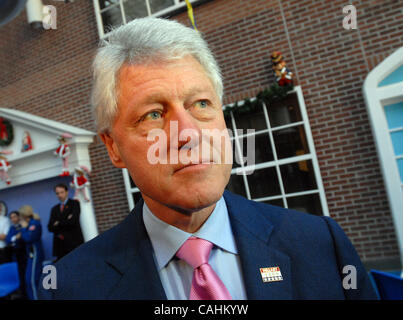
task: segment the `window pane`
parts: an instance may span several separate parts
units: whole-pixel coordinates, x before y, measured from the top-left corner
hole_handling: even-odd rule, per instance
[[[284,204],[282,199],[277,199],[273,200],[268,200],[263,202],[274,206],[284,207]]]
[[[140,192],[136,192],[132,194],[133,200],[135,205],[139,202],[142,197]]]
[[[253,198],[258,198],[279,195],[280,191],[279,184],[275,167],[270,167],[272,168],[267,168],[254,171],[253,173],[247,176],[247,178],[252,199]]]
[[[283,130],[273,131],[273,138],[275,143],[277,154],[278,159],[292,157],[309,153],[308,145],[306,140],[305,131],[303,125],[289,128]]]
[[[291,193],[305,191],[315,189],[317,188],[313,169],[311,160],[306,160],[280,166],[281,176],[282,176],[284,188],[286,193]]]
[[[104,33],[106,33],[110,31],[112,27],[119,26],[123,24],[123,21],[120,6],[116,6],[109,9],[102,13],[102,18],[104,29]]]
[[[403,81],[403,66],[400,66],[400,67],[393,71],[393,72],[380,82],[379,87],[384,86],[396,83]]]
[[[227,129],[231,130],[232,136],[233,136],[236,134],[232,131],[234,130],[232,124],[231,117],[230,115],[225,117],[225,121]]]
[[[244,159],[244,165],[253,165],[250,159],[248,164],[247,162],[247,156],[251,156],[250,153],[253,152],[255,153],[255,164],[260,163],[272,161],[274,160],[274,158],[271,146],[269,134],[267,133],[262,133],[254,136],[254,147],[253,144],[253,139],[250,137],[246,137],[239,139],[240,143],[243,147],[242,151]],[[249,140],[250,150],[248,155],[248,138]]]
[[[237,129],[255,129],[256,131],[261,130],[267,129],[267,125],[265,119],[262,107],[261,106],[251,112],[239,114],[234,114],[235,121]]]
[[[385,106],[385,111],[386,117],[388,124],[389,129],[400,128],[398,127],[403,127],[403,102],[399,102],[399,103],[391,105]]]
[[[397,162],[400,175],[401,182],[403,183],[403,159],[398,159]]]
[[[119,0],[99,0],[100,9],[103,10],[101,9],[107,8],[115,4],[118,4],[119,2]]]
[[[316,215],[323,215],[322,209],[320,201],[319,194],[313,194],[309,195],[292,197],[287,198],[288,208],[296,210],[302,212],[310,213]]]
[[[144,0],[128,0],[124,1],[124,9],[126,18],[126,22],[128,22],[135,19],[135,18],[144,17],[148,16],[147,6],[146,5],[146,1]]]
[[[271,127],[275,127],[284,125],[296,122],[302,121],[302,117],[300,113],[299,105],[297,95],[298,94],[294,93],[289,95],[280,101],[276,101],[271,103],[265,103],[268,111],[269,119]]]
[[[392,142],[395,153],[396,157],[397,156],[403,155],[403,129],[402,131],[392,132],[391,135]]]
[[[240,160],[237,161],[237,159],[240,159],[239,152],[238,146],[237,148],[234,138],[232,141],[231,139],[233,154],[233,164],[232,168],[236,168],[241,167]],[[236,156],[237,155],[239,156]]]
[[[162,10],[170,6],[173,6],[174,4],[174,0],[149,0],[149,2],[151,9],[151,13],[154,13]]]
[[[129,173],[129,177],[130,183],[131,188],[136,188],[136,186],[131,177]]]
[[[245,186],[242,175],[232,174],[230,178],[229,184],[228,184],[226,188],[230,191],[234,193],[242,196],[247,197],[246,192]]]

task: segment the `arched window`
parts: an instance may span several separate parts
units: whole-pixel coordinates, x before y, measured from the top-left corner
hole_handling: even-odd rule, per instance
[[[381,166],[391,211],[393,217],[400,250],[400,254],[403,264],[403,46],[387,58],[369,73],[364,84],[364,95]]]

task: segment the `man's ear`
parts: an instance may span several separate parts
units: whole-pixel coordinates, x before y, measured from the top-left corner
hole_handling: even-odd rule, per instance
[[[100,133],[99,135],[106,147],[111,161],[115,167],[122,168],[126,168],[126,167],[122,159],[118,148],[115,141],[111,135],[109,135],[111,134],[106,132],[104,133]]]

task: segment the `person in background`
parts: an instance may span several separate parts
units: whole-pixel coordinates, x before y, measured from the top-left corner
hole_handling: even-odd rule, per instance
[[[19,210],[21,217],[20,223],[22,227],[20,234],[21,239],[25,242],[27,255],[27,264],[25,278],[27,295],[29,300],[37,300],[37,288],[42,271],[42,265],[44,258],[44,254],[41,239],[42,229],[39,216],[33,212],[33,208],[28,205],[24,205]]]
[[[10,222],[8,218],[7,216],[6,218],[6,212],[2,211],[4,212],[0,212],[0,264],[5,263],[10,261],[10,256],[8,248],[5,240],[10,227]]]
[[[26,293],[25,278],[26,267],[27,261],[26,248],[25,243],[21,237],[21,231],[22,227],[20,223],[20,215],[18,211],[12,211],[9,215],[10,220],[12,224],[7,235],[6,240],[7,245],[11,248],[11,253],[12,261],[16,261],[18,265],[18,270],[20,282],[20,288],[22,296],[25,297]]]
[[[53,256],[55,256],[57,261],[84,242],[79,220],[80,214],[80,206],[79,202],[68,198],[68,187],[64,184],[59,184],[54,187],[54,190],[60,202],[51,209],[51,213],[48,225],[48,231],[54,233],[53,246]]]

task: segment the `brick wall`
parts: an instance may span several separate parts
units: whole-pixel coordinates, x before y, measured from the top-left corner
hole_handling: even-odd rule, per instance
[[[225,104],[253,96],[273,82],[270,59],[270,53],[275,50],[282,51],[290,68],[296,75],[297,83],[302,86],[331,216],[337,220],[353,242],[363,260],[397,258],[398,252],[394,229],[362,93],[362,86],[368,72],[403,43],[402,25],[403,17],[403,0],[365,1],[352,1],[357,8],[359,30],[344,30],[342,26],[343,15],[342,8],[350,1],[330,0],[325,1],[311,0],[213,0],[194,9],[197,26],[210,44],[222,68],[225,82]],[[29,29],[24,13],[0,30],[0,92],[1,106],[18,109],[89,130],[95,130],[88,103],[91,82],[90,65],[98,41],[98,37],[92,1],[77,1],[67,5],[51,1],[43,1],[58,8],[58,29],[40,32]],[[93,168],[92,191],[99,230],[103,231],[117,223],[127,214],[128,208],[121,172],[111,165],[104,147],[98,139],[89,149]],[[187,14],[183,13],[173,17],[189,26]]]
[[[95,132],[94,122],[89,103],[91,84],[91,74],[90,69],[93,56],[99,40],[92,1],[78,1],[68,4],[49,0],[42,3],[54,5],[57,9],[57,30],[39,31],[31,29],[27,22],[25,11],[13,21],[0,29],[0,67],[2,71],[0,75],[0,98],[1,107],[13,108]],[[96,139],[89,149],[93,172],[91,176],[91,189],[98,228],[102,232],[119,222],[126,216],[129,210],[121,171],[113,167],[109,160],[107,153],[100,139]]]

